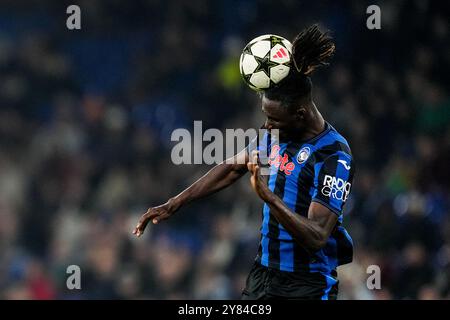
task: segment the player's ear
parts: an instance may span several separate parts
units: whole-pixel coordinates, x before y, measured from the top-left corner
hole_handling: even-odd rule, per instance
[[[303,121],[305,119],[306,111],[305,107],[303,106],[299,106],[295,111],[295,119],[299,121]]]

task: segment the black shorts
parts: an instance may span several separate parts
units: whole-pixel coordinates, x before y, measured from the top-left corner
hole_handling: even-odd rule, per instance
[[[322,300],[320,299],[336,300],[338,291],[338,281],[336,278],[337,274],[335,271],[331,276],[333,281],[327,281],[327,277],[319,273],[295,272],[288,272],[266,267],[255,261],[246,282],[246,286],[242,293],[242,300],[258,300],[277,299]]]

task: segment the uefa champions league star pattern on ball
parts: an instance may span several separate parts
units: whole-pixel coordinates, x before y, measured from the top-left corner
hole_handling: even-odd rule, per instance
[[[266,34],[258,37],[250,41],[245,47],[240,58],[240,72],[246,84],[255,91],[265,90],[277,84],[289,74],[292,66],[292,44],[286,39],[278,35]]]

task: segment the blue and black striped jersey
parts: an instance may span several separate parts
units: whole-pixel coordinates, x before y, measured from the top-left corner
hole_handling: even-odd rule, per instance
[[[275,144],[273,138],[266,132],[262,138],[256,138],[249,144],[247,151],[257,150],[268,155],[269,170],[268,183],[269,189],[282,199],[290,209],[300,215],[307,217],[309,207],[312,201],[318,202],[325,206],[338,216],[338,222],[325,247],[311,255],[299,244],[292,237],[271,213],[268,205],[264,204],[262,214],[261,239],[257,259],[262,265],[284,271],[293,272],[299,271],[310,272],[319,272],[327,276],[331,274],[339,265],[351,262],[353,253],[353,241],[342,225],[343,217],[343,207],[349,196],[354,172],[354,165],[351,152],[347,141],[327,122],[326,129],[319,135],[309,140],[300,142],[296,141],[282,142]]]

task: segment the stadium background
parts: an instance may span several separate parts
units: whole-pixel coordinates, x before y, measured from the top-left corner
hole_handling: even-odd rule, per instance
[[[208,166],[189,165],[175,166],[170,162],[171,130],[182,127],[192,130],[193,120],[203,120],[204,128],[251,128],[262,122],[257,96],[245,87],[238,74],[238,57],[245,43],[259,34],[276,33],[291,39],[301,28],[318,21],[334,32],[338,51],[330,66],[313,76],[316,103],[325,117],[349,139],[358,167],[351,198],[347,204],[344,221],[356,244],[354,263],[340,268],[340,299],[450,299],[450,151],[449,44],[448,4],[440,1],[376,1],[382,11],[382,30],[369,31],[366,27],[366,6],[373,3],[362,1],[205,1],[103,1],[78,1],[82,11],[82,31],[66,30],[67,1],[0,1],[0,298],[5,299],[199,299],[238,298],[257,249],[261,202],[250,189],[248,177],[221,193],[184,209],[166,223],[148,228],[144,238],[134,239],[131,232],[141,214],[149,207],[164,202],[208,170]],[[373,264],[381,266],[381,290],[366,289],[366,267]],[[67,265],[80,265],[82,290],[66,289]]]

